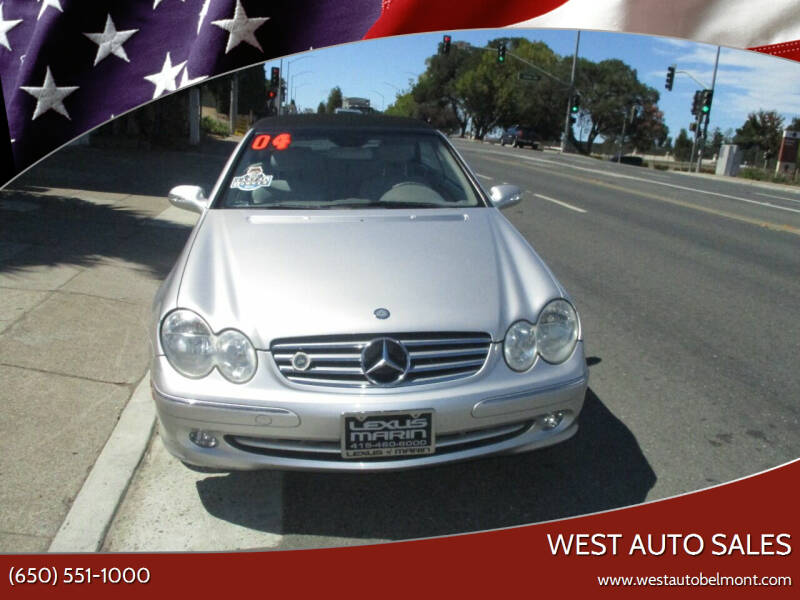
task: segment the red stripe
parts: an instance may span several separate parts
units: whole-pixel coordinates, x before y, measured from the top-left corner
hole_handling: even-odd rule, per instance
[[[488,2],[484,0],[426,0],[382,0],[382,14],[365,36],[365,39],[402,34],[451,29],[486,28],[502,27],[539,16],[563,4],[568,0],[515,0],[504,2]]]
[[[789,59],[800,62],[800,40],[795,41],[760,46],[749,48],[752,50],[773,55],[779,57]]]

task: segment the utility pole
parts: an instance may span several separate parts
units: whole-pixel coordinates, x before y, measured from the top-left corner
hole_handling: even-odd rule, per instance
[[[570,126],[571,113],[571,109],[574,93],[574,84],[577,59],[579,49],[580,33],[579,29],[576,33],[576,43],[573,58],[571,74],[565,120],[563,136],[562,135],[561,152],[563,153],[567,151]]]
[[[626,128],[627,123],[630,115],[630,120],[632,123],[635,110],[635,105],[631,107],[630,114],[629,116],[626,110],[624,117],[621,138],[620,137],[619,161],[618,161],[621,165],[621,159],[624,152],[624,140]]]
[[[230,104],[229,134],[233,135],[235,132],[236,119],[238,114],[238,72],[235,72],[232,76],[231,81]]]

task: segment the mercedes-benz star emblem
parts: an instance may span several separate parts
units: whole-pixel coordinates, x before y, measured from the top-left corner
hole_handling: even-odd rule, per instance
[[[377,308],[374,312],[375,317],[382,320],[387,319],[390,315],[390,313],[388,309],[384,308]]]
[[[361,354],[361,367],[364,374],[371,383],[378,385],[389,385],[401,381],[405,376],[410,366],[410,357],[405,347],[399,342],[390,338],[379,338],[370,342],[363,350]]]

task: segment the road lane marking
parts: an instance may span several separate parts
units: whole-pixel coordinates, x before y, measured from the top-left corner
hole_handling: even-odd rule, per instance
[[[487,176],[477,173],[475,173],[476,176],[487,180],[491,180],[494,178]]]
[[[756,195],[762,196],[779,199],[792,202],[800,203],[800,199],[795,199],[778,196],[763,193],[755,192]]]
[[[789,225],[771,222],[735,214],[725,211],[697,205],[684,201],[666,198],[653,193],[645,192],[598,180],[572,176],[568,174],[550,170],[549,174],[567,178],[573,181],[578,180],[596,186],[623,192],[657,201],[703,212],[776,231],[781,231],[800,236],[800,228]],[[486,160],[507,164],[507,161],[493,158],[486,158]],[[522,165],[534,169],[541,169],[533,165]]]
[[[586,213],[587,211],[559,200],[537,193],[533,193],[534,196],[539,198],[559,205],[574,211],[581,213]]]
[[[776,209],[800,214],[800,209],[796,209],[773,204],[712,191],[695,188],[639,177],[612,172],[573,165],[566,163],[543,159],[526,156],[520,156],[483,149],[473,149],[474,151],[486,154],[493,154],[516,159],[542,163],[555,166],[559,166],[592,173],[598,175],[638,181],[654,185],[658,185],[695,193],[700,193]]]

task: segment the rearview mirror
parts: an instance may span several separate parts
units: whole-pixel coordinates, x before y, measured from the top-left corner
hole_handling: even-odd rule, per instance
[[[182,185],[174,187],[169,193],[168,199],[171,204],[176,207],[198,213],[202,213],[208,207],[208,201],[202,188],[198,186],[188,185]]]
[[[518,186],[507,184],[493,186],[490,190],[490,194],[492,203],[496,208],[501,209],[515,205],[521,201],[522,190]]]

